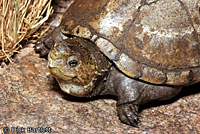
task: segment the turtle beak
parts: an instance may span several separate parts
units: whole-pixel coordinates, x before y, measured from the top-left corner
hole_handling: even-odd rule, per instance
[[[55,77],[55,78],[59,77],[60,79],[67,80],[65,81],[71,80],[71,77],[66,76],[58,69],[54,67],[53,68],[49,67],[51,75]]]
[[[82,86],[71,83],[68,82],[68,81],[58,78],[55,79],[57,80],[60,87],[62,91],[63,91],[68,94],[79,97],[83,97],[90,96],[89,94],[90,94],[92,88],[91,87],[93,83],[87,84],[89,85]]]

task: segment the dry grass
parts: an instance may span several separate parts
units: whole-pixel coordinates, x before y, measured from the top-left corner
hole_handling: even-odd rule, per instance
[[[10,57],[15,53],[17,52],[20,47],[22,47],[22,44],[20,44],[22,41],[27,39],[32,36],[40,36],[40,34],[34,32],[48,19],[48,18],[52,12],[51,1],[52,0],[0,0],[0,62],[4,61],[8,61],[12,62]]]

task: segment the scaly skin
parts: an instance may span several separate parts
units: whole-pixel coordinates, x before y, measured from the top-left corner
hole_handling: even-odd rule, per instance
[[[133,126],[137,126],[139,113],[138,112],[139,105],[140,105],[153,100],[163,100],[171,98],[180,92],[181,88],[177,87],[163,86],[148,84],[144,82],[139,81],[129,77],[122,73],[113,66],[111,68],[111,65],[103,54],[99,52],[96,46],[91,42],[81,38],[76,37],[72,38],[66,39],[55,44],[55,45],[50,52],[49,56],[48,56],[50,72],[57,80],[62,90],[67,93],[75,96],[82,97],[88,97],[96,95],[102,95],[109,94],[114,95],[118,97],[117,109],[119,118],[122,122]]]
[[[103,79],[108,73],[111,64],[107,61],[106,57],[99,51],[93,43],[84,39],[76,37],[72,38],[69,38],[59,42],[55,44],[55,45],[51,50],[48,56],[49,63],[48,63],[50,70],[51,74],[56,78],[60,86],[63,91],[75,96],[91,96],[95,95],[99,93],[94,90],[95,89],[102,85]]]

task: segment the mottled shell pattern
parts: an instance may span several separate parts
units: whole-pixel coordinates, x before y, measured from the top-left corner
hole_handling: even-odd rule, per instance
[[[198,82],[200,81],[200,7],[199,9],[200,4],[199,0],[77,0],[68,10],[64,16],[61,24],[62,34],[68,34],[89,39],[97,45],[101,52],[105,54],[109,59],[113,61],[120,70],[130,77],[143,80],[155,84],[182,85],[187,85]]]

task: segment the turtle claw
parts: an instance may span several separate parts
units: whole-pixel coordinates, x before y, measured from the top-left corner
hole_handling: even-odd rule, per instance
[[[138,110],[138,106],[134,104],[130,103],[126,103],[128,104],[122,104],[117,106],[117,110],[119,118],[121,121],[122,122],[129,125],[136,127],[138,127],[139,120],[138,117],[139,115]]]
[[[44,57],[47,56],[51,48],[54,44],[55,43],[52,39],[52,38],[47,36],[45,37],[44,37],[40,39],[37,41],[36,40],[35,47],[35,51],[40,54],[40,56]]]

